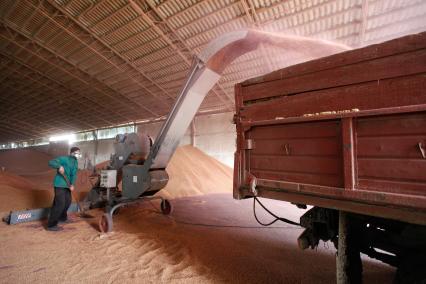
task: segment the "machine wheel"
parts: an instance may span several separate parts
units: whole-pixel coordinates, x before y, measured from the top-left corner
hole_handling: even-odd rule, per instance
[[[112,214],[113,216],[118,215],[120,211],[120,207],[118,208],[116,208]],[[113,207],[114,206],[109,206],[109,205],[105,207],[105,212],[111,212],[111,210]]]
[[[172,211],[172,206],[170,202],[166,199],[164,199],[163,201],[162,199],[161,205],[160,205],[162,213],[165,215],[169,215]]]
[[[106,213],[104,213],[99,220],[99,228],[101,232],[106,233],[111,232],[113,228],[113,222],[112,217],[110,214]]]
[[[121,208],[116,208],[114,211],[113,216],[114,214],[114,216],[119,214]]]

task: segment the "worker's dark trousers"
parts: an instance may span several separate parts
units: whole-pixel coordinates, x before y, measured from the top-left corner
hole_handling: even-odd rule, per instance
[[[69,189],[60,187],[55,187],[54,190],[55,193],[54,198],[53,204],[49,214],[48,223],[47,227],[52,227],[57,225],[59,220],[60,221],[66,221],[67,219],[67,212],[69,207],[71,203],[71,193]]]

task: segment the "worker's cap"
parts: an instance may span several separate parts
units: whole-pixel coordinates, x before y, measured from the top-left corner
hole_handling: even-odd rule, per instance
[[[80,151],[80,148],[76,147],[72,147],[70,150],[70,152],[71,154],[77,151]]]

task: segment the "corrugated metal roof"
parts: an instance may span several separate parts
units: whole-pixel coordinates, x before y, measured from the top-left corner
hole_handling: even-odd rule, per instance
[[[188,71],[192,57],[197,56],[211,40],[225,33],[249,27],[288,34],[331,40],[353,47],[358,47],[426,30],[426,0],[286,0],[163,0],[2,0],[0,4],[0,36],[1,92],[0,119],[1,141],[7,141],[48,135],[57,132],[84,130],[134,121],[158,118],[168,113],[180,89]],[[202,105],[202,111],[224,111],[233,109],[233,86],[237,82],[297,63],[312,59],[300,56],[297,52],[284,54],[277,48],[263,47],[262,49],[243,56],[226,69],[223,77]]]

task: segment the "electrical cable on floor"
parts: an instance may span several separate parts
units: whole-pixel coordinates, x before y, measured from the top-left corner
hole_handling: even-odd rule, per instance
[[[253,202],[253,210],[254,216],[257,222],[261,225],[266,227],[271,225],[278,221],[280,221],[293,225],[301,226],[300,223],[295,222],[287,219],[285,218],[279,217],[266,208],[260,201],[257,197],[254,197]],[[268,223],[262,223],[258,218],[256,214],[256,202],[258,202],[265,211],[275,218],[274,220]]]
[[[187,225],[205,227],[227,228],[248,229],[299,229],[299,228],[291,226],[278,226],[270,227],[262,226],[264,227],[256,226],[250,226],[230,225],[211,224],[201,223],[197,223],[178,220],[175,218],[171,216],[166,216],[170,219],[171,219],[177,223]],[[159,210],[153,205],[151,200],[149,200],[149,204],[157,211]],[[161,209],[159,212],[161,213]]]
[[[264,227],[256,226],[249,226],[229,225],[209,224],[199,223],[195,223],[178,220],[172,217],[168,217],[172,219],[177,223],[194,226],[208,227],[225,228],[229,228],[248,229],[290,229],[295,228],[299,229],[300,228],[289,226],[278,226],[270,227],[262,226]]]

